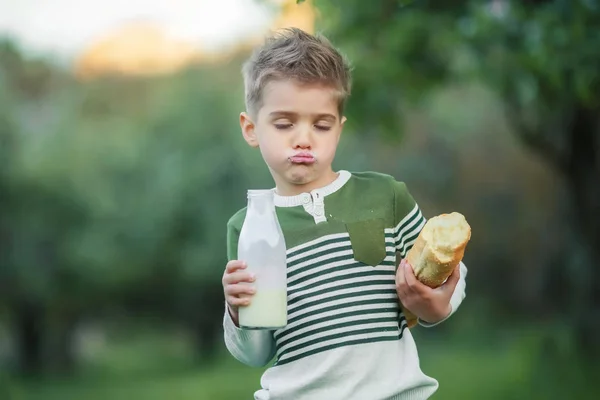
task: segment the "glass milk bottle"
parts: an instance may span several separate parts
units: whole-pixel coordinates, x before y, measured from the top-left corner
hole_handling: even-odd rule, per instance
[[[253,283],[256,290],[250,301],[250,305],[239,308],[239,326],[246,329],[276,329],[284,327],[287,323],[287,298],[286,247],[283,234],[276,215],[274,200],[274,192],[270,190],[248,190],[248,205],[245,219],[241,229],[238,245],[238,259],[246,262],[248,271],[254,274],[256,279]]]

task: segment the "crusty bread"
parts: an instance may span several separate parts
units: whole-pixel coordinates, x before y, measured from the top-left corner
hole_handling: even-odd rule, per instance
[[[419,281],[430,287],[435,288],[443,284],[463,258],[465,250],[471,236],[471,229],[464,216],[456,211],[449,214],[442,214],[429,219],[421,231],[413,246],[406,256],[408,262],[413,268],[415,275]],[[409,328],[417,324],[417,317],[404,307],[404,312]]]

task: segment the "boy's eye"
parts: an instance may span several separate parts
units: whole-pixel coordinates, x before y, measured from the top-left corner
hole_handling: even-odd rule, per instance
[[[324,131],[328,131],[332,128],[330,126],[322,125],[315,125],[315,127],[317,130]]]
[[[276,129],[282,130],[291,128],[292,126],[292,124],[288,123],[277,123],[279,124],[275,124]]]

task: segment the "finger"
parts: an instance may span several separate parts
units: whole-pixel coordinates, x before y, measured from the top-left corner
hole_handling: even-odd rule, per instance
[[[430,288],[425,285],[418,280],[414,274],[412,266],[407,262],[404,269],[405,273],[406,284],[409,290],[414,292],[418,294],[425,294]]]
[[[240,260],[232,260],[227,263],[225,272],[230,274],[240,269],[243,269],[247,267],[246,263]]]
[[[448,290],[454,291],[455,288],[460,278],[460,262],[453,271],[446,281],[443,286]]]
[[[251,295],[255,294],[255,289],[253,286],[246,284],[232,284],[234,285],[230,285],[226,286],[225,291],[226,295],[237,297],[241,295]]]
[[[405,260],[403,259],[400,264],[396,274],[396,287],[403,292],[407,291],[406,290],[405,268]]]
[[[247,296],[245,297],[238,297],[228,296],[227,298],[227,302],[230,306],[234,307],[245,306],[249,305],[251,301],[251,298]]]
[[[242,282],[246,282],[250,283],[255,281],[255,276],[251,273],[244,271],[237,271],[229,274],[225,274],[223,278],[223,284],[228,285],[236,284]]]

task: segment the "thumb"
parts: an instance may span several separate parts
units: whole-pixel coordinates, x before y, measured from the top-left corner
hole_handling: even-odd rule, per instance
[[[460,278],[460,262],[455,268],[452,273],[444,284],[443,286],[448,290],[454,291],[455,288]]]

